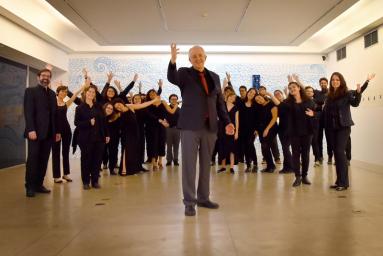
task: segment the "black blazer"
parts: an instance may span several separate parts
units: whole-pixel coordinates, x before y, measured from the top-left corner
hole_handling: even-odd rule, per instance
[[[48,134],[54,138],[56,131],[55,125],[57,104],[56,101],[56,94],[52,90],[48,88],[47,91],[42,85],[37,85],[37,86],[28,88],[25,90],[24,101],[25,131],[24,136],[28,139],[28,133],[34,130],[37,134],[37,140],[43,140],[47,138]]]
[[[76,107],[74,124],[75,124],[77,132],[76,136],[76,140],[79,145],[85,144],[89,142],[105,142],[105,138],[109,135],[108,133],[106,121],[105,117],[104,117],[101,105],[95,102],[91,109],[85,102],[80,105]],[[95,124],[96,125],[92,126],[90,120],[95,117]]]
[[[191,67],[190,68],[182,67],[177,70],[176,65],[169,62],[167,77],[170,83],[177,85],[180,89],[182,98],[182,106],[178,121],[178,128],[188,130],[199,130],[206,127],[206,113],[208,113],[209,119],[209,131],[218,132],[218,116],[225,126],[230,123],[226,108],[221,91],[219,75],[205,68],[206,74],[213,83],[214,87],[209,89],[209,95],[206,94],[198,77],[197,78],[193,72],[197,72]]]

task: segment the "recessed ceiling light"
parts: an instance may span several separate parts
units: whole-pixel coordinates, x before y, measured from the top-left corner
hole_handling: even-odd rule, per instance
[[[200,15],[204,18],[208,17],[208,13],[206,12],[205,12]]]

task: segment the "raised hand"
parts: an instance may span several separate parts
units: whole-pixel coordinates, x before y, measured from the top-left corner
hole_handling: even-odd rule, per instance
[[[161,89],[163,85],[163,80],[161,79],[160,80],[159,78],[158,85]]]
[[[85,83],[84,84],[85,88],[89,88],[91,84],[91,78],[88,76],[86,76]]]
[[[122,87],[120,81],[115,79],[114,82],[115,85],[121,93],[122,90]]]
[[[289,74],[287,77],[289,83],[294,81],[293,80],[293,79],[291,75]]]
[[[358,83],[357,86],[357,90],[356,88],[357,93],[361,93],[361,84]]]
[[[223,81],[223,86],[222,84],[223,88],[224,88],[228,86],[228,81],[226,77],[225,77]]]
[[[179,49],[178,49],[176,44],[174,43],[172,43],[171,46],[171,63],[174,64],[176,63],[177,55],[179,53]]]
[[[88,72],[86,68],[83,68],[82,71],[82,73],[85,79],[88,75]]]
[[[139,75],[136,73],[135,72],[133,79],[133,80],[135,83],[138,79]]]
[[[112,80],[114,75],[111,71],[107,73],[107,83],[111,83]]]
[[[47,69],[51,71],[53,70],[53,66],[47,63],[45,67]]]
[[[371,73],[373,74],[368,74],[367,79],[367,80],[372,81],[370,80],[374,79],[375,75],[375,73]]]
[[[226,77],[228,82],[232,81],[231,80],[231,76],[227,71],[226,73]]]

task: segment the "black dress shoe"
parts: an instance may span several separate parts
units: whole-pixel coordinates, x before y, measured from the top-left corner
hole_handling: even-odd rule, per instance
[[[110,170],[110,175],[114,175],[113,176],[118,174],[113,170],[111,172]]]
[[[347,187],[338,186],[335,190],[338,191],[342,191],[347,190]]]
[[[196,211],[194,206],[185,206],[185,216],[194,216],[196,215]]]
[[[40,193],[49,193],[52,191],[48,189],[43,186],[41,186],[35,190],[37,191],[35,192]]]
[[[249,165],[245,170],[246,174],[247,173],[251,172],[251,167]]]
[[[258,166],[257,165],[253,165],[252,172],[252,173],[256,173],[258,170]]]
[[[261,170],[261,172],[269,173],[273,173],[275,169],[275,167],[273,168],[266,168]]]
[[[90,190],[91,188],[89,184],[84,184],[83,187],[84,190]]]
[[[174,166],[179,166],[179,162],[178,161],[174,161]]]
[[[35,197],[35,191],[32,189],[26,189],[26,196],[29,197]]]
[[[197,203],[198,208],[199,207],[202,207],[212,209],[217,209],[219,208],[219,204],[216,203],[209,200],[210,201],[201,202]]]
[[[216,172],[219,173],[227,171],[226,170],[226,168],[221,168]]]
[[[293,184],[292,186],[295,187],[300,186],[302,181],[303,180],[299,177],[296,177],[296,179]]]
[[[233,168],[230,168],[230,173],[233,174],[235,173]]]
[[[337,185],[330,185],[329,189],[330,188],[331,189],[335,189],[339,186]]]
[[[307,177],[303,177],[302,179],[302,183],[307,185],[311,185],[311,183],[308,179]]]
[[[96,183],[92,184],[92,187],[96,189],[100,189],[102,187],[98,184],[100,183]]]
[[[171,162],[167,162],[166,165],[167,166],[171,166]]]

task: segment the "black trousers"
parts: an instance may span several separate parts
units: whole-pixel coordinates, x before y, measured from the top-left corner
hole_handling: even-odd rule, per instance
[[[275,160],[278,159],[280,159],[280,154],[278,146],[277,137],[278,136],[275,136],[272,142],[271,147],[272,154]]]
[[[275,164],[272,156],[271,149],[273,142],[276,136],[276,132],[271,130],[270,130],[267,136],[265,137],[263,137],[263,131],[260,131],[259,133],[259,137],[261,144],[262,154],[266,161],[267,165],[266,169],[273,169],[275,168]]]
[[[348,160],[350,161],[352,157],[351,154],[351,138],[350,135],[347,141],[346,150],[346,154],[347,160]]]
[[[322,159],[323,158],[320,153],[319,142],[319,127],[315,127],[313,130],[312,142],[311,145],[313,150],[314,158],[315,156],[315,161],[318,161]]]
[[[318,153],[318,160],[323,160],[323,140],[325,125],[324,115],[321,113],[320,112],[319,124],[317,133],[317,137]],[[326,139],[327,141],[327,138]]]
[[[333,142],[332,135],[333,135],[329,128],[325,128],[325,134],[327,146],[327,153],[329,158],[332,158],[334,153],[333,146]]]
[[[118,159],[118,148],[120,139],[120,135],[110,136],[110,142],[107,144],[106,144],[104,148],[103,159],[102,163],[106,166],[109,162],[108,168],[109,167],[110,172],[114,171],[114,170],[116,167]]]
[[[335,183],[336,185],[344,187],[348,187],[349,185],[348,169],[346,153],[346,149],[348,141],[350,137],[351,132],[351,128],[349,127],[345,127],[345,128],[334,130],[329,130],[332,141],[334,148],[334,153],[336,165],[336,169],[337,179]]]
[[[247,167],[248,166],[250,166],[252,162],[255,166],[258,165],[256,150],[254,145],[255,137],[254,132],[248,131],[243,131],[241,137],[241,141],[240,148],[242,148],[242,152],[244,152],[245,159]]]
[[[38,140],[33,141],[28,139],[28,147],[27,149],[28,153],[26,165],[25,184],[26,189],[36,189],[43,185],[44,178],[46,173],[49,157],[50,152],[52,147],[53,139],[49,138],[50,139]]]
[[[283,155],[284,160],[283,161],[283,166],[282,170],[293,170],[292,161],[292,154],[290,148],[291,144],[291,140],[289,135],[283,133],[279,133],[279,138],[281,143]]]
[[[309,162],[310,154],[310,148],[312,137],[312,135],[305,135],[303,136],[291,136],[292,154],[292,163],[294,172],[296,177],[306,177],[308,173]],[[301,163],[302,161],[302,165],[301,167]]]
[[[70,150],[70,146],[72,135],[72,133],[62,133],[61,136],[61,140],[58,142],[54,142],[52,146],[52,164],[53,178],[60,178],[61,176],[61,167],[60,150],[61,148],[62,157],[63,161],[63,174],[66,175],[70,174],[69,154]]]
[[[98,183],[99,175],[99,171],[101,166],[104,147],[106,145],[102,142],[89,142],[84,144],[80,144],[81,154],[81,175],[83,184],[90,184],[90,182],[94,184]]]

